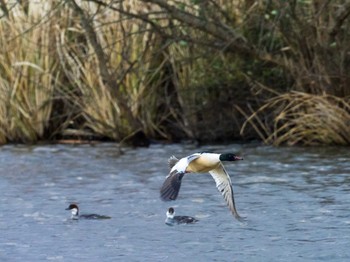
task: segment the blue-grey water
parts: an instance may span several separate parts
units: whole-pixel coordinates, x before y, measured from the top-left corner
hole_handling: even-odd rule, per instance
[[[4,146],[0,148],[0,261],[210,261],[350,261],[350,148],[334,147],[308,148],[279,148],[257,145],[221,145],[196,148],[182,145],[154,145],[149,148],[127,149],[121,154],[115,144],[91,145]],[[159,189],[168,172],[167,159],[173,154],[179,157],[200,151],[234,152],[243,156],[245,160],[231,163],[225,165],[232,179],[237,209],[246,219],[243,223],[235,220],[227,208],[210,175],[191,174],[184,177],[178,200],[174,202],[162,202],[159,198]],[[194,216],[201,221],[192,225],[168,226],[164,224],[166,209],[174,205],[177,214]],[[81,213],[95,213],[111,216],[111,220],[70,220],[70,213],[64,209],[72,202],[80,203]]]

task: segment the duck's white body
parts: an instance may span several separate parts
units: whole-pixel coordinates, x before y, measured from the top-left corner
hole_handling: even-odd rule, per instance
[[[176,199],[180,188],[183,176],[187,173],[205,173],[209,172],[213,178],[219,191],[221,192],[233,215],[238,219],[241,219],[235,207],[234,196],[231,183],[231,180],[221,161],[230,161],[241,160],[243,159],[232,154],[202,153],[196,153],[189,156],[182,158],[179,160],[173,156],[169,158],[169,165],[171,169],[161,189],[161,198],[166,201]]]

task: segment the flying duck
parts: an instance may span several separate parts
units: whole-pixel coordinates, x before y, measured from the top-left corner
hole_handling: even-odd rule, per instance
[[[188,216],[175,216],[175,211],[173,207],[170,207],[166,213],[166,217],[167,215],[165,222],[167,225],[182,224],[190,224],[198,222],[198,221],[196,218]]]
[[[234,195],[231,183],[231,180],[222,163],[222,161],[230,161],[243,160],[243,158],[231,153],[217,154],[219,153],[208,153],[204,152],[202,153],[196,153],[183,158],[179,160],[175,156],[171,156],[168,161],[170,169],[171,169],[169,174],[166,178],[160,190],[160,196],[162,200],[167,201],[174,200],[177,198],[180,188],[183,176],[187,173],[204,173],[209,172],[215,181],[218,189],[222,194],[229,208],[236,219],[240,220],[241,218],[238,213],[235,206]]]
[[[73,203],[71,204],[70,204],[68,208],[65,209],[67,210],[71,210],[71,218],[72,220],[85,219],[111,219],[111,217],[102,215],[94,214],[84,214],[80,215],[79,212],[79,208],[77,204]]]

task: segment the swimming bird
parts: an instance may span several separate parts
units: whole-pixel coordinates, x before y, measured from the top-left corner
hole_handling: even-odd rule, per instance
[[[94,214],[84,214],[80,215],[79,212],[79,208],[77,204],[73,203],[71,204],[70,204],[68,208],[65,209],[67,210],[71,210],[71,219],[75,220],[82,219],[111,219],[111,217],[102,215]]]
[[[183,176],[187,173],[204,173],[209,172],[215,181],[217,189],[221,192],[226,202],[234,217],[239,220],[241,219],[235,207],[234,195],[231,183],[231,180],[222,163],[222,161],[232,161],[243,160],[243,158],[231,153],[225,153],[221,154],[215,153],[208,153],[204,152],[202,153],[195,153],[184,158],[178,159],[175,156],[171,156],[168,161],[170,169],[171,169],[162,186],[160,192],[161,199],[165,201],[175,200],[177,197],[180,189]]]
[[[198,222],[198,220],[196,218],[188,216],[175,216],[175,211],[173,207],[170,207],[166,213],[166,217],[167,215],[165,222],[167,225],[182,224],[189,224]]]

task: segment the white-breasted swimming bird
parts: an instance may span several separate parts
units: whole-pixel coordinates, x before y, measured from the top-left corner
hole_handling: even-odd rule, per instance
[[[167,216],[165,222],[167,225],[182,224],[190,224],[198,222],[198,219],[194,218],[195,217],[185,216],[175,216],[175,211],[173,207],[171,207],[167,210],[166,215]]]
[[[71,219],[75,220],[82,219],[111,219],[111,217],[102,215],[94,214],[84,214],[80,215],[79,212],[79,208],[77,204],[73,203],[71,204],[70,204],[68,208],[65,209],[67,210],[71,210]]]
[[[162,186],[160,192],[161,199],[165,201],[175,200],[177,197],[180,189],[183,176],[187,173],[204,173],[209,172],[215,181],[216,186],[223,196],[229,208],[236,219],[240,220],[241,218],[238,213],[235,206],[234,195],[232,187],[231,180],[222,163],[222,161],[230,161],[243,160],[243,158],[231,153],[225,153],[221,154],[215,153],[208,153],[205,152],[201,153],[196,153],[180,159],[178,159],[174,156],[171,156],[168,161],[170,169],[171,169]]]

